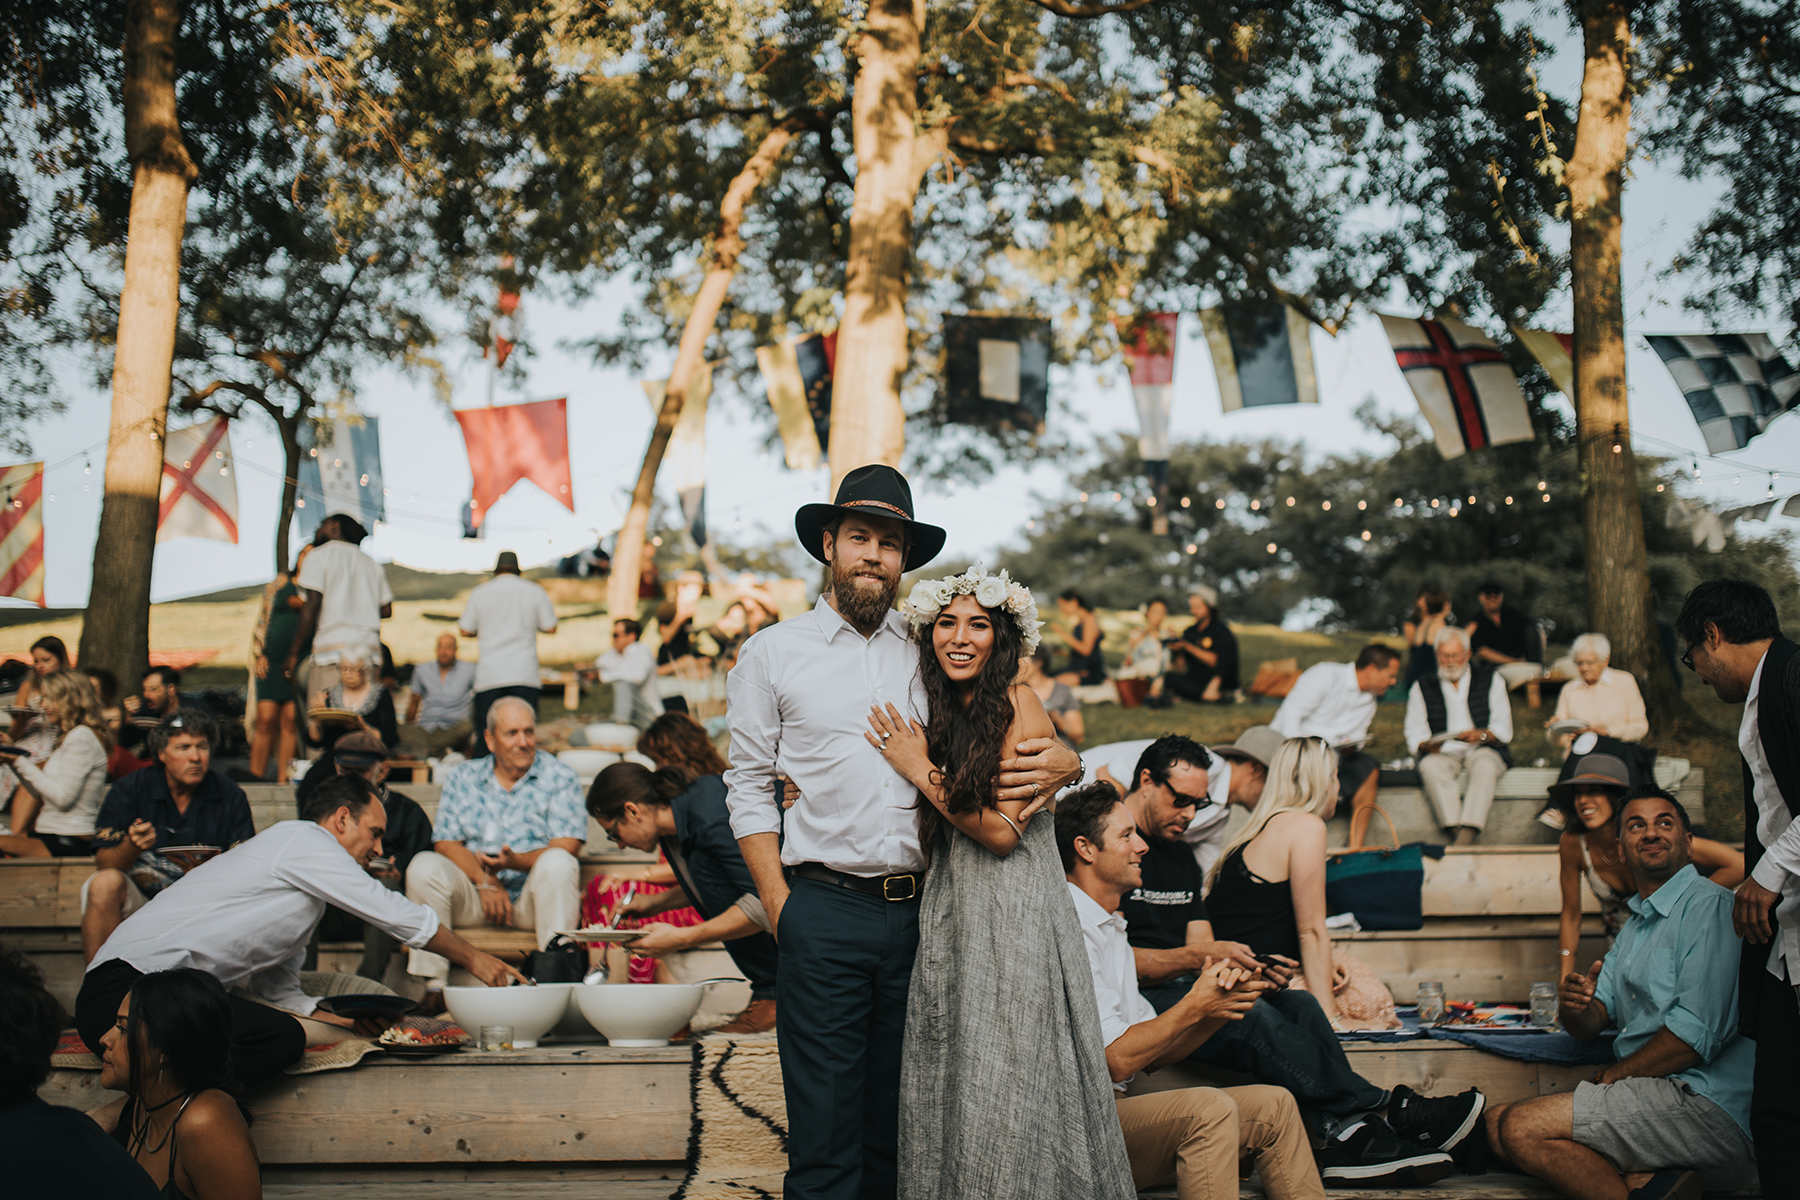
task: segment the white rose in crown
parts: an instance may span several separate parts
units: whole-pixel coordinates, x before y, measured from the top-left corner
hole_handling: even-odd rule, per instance
[[[941,595],[938,584],[931,581],[921,581],[915,584],[908,597],[907,606],[911,611],[920,615],[934,614],[948,601]]]
[[[985,608],[997,608],[1003,606],[1008,598],[1009,589],[1003,580],[993,577],[978,580],[973,592],[975,599]]]

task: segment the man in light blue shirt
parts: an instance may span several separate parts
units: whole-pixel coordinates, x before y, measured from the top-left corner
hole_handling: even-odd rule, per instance
[[[453,767],[444,782],[433,830],[434,850],[416,854],[406,872],[406,897],[433,910],[446,927],[461,928],[484,924],[535,929],[539,948],[545,948],[557,929],[575,929],[579,914],[579,854],[586,840],[587,818],[577,776],[569,767],[537,748],[534,706],[516,697],[502,697],[488,710],[485,736],[491,755]],[[439,955],[413,950],[408,973],[424,978],[429,990],[443,987],[447,979],[449,962]]]
[[[400,749],[422,758],[440,755],[451,749],[466,750],[473,730],[472,718],[476,664],[457,658],[458,644],[454,634],[444,633],[437,639],[434,663],[416,665],[411,679],[405,721],[398,730]]]
[[[1614,1061],[1570,1093],[1540,1097],[1489,1111],[1490,1146],[1517,1168],[1547,1180],[1568,1196],[1669,1200],[1746,1186],[1756,1178],[1755,1151],[1748,1132],[1754,1048],[1738,1031],[1738,942],[1731,930],[1732,893],[1700,877],[1690,862],[1691,835],[1687,813],[1671,795],[1653,786],[1628,791],[1616,817],[1622,856],[1639,890],[1628,902],[1631,914],[1606,958],[1584,974],[1572,972],[1561,983],[1560,1018],[1568,1033],[1585,1041],[1615,1025]]]

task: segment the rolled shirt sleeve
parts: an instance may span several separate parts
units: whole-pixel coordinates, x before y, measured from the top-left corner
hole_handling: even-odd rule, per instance
[[[1751,875],[1761,887],[1779,893],[1787,890],[1794,876],[1800,876],[1800,819],[1789,824],[1786,831],[1767,848]]]
[[[774,789],[780,730],[779,708],[768,678],[768,668],[755,637],[743,646],[737,664],[727,676],[727,708],[730,732],[730,768],[724,776],[732,833],[739,839],[762,833],[780,833],[781,813]]]
[[[735,901],[734,906],[764,932],[773,933],[773,928],[759,897],[754,893],[745,893]]]
[[[1604,1006],[1609,1016],[1609,1024],[1618,1025],[1618,1008],[1613,986],[1613,977],[1615,973],[1607,959],[1603,957],[1601,974],[1597,977],[1594,1001]]]
[[[1737,1031],[1740,944],[1733,937],[1688,937],[1681,941],[1675,971],[1675,996],[1665,1019],[1665,1028],[1693,1049],[1703,1062],[1711,1062]],[[1718,914],[1717,925],[1724,932],[1729,932],[1732,898],[1728,892],[1711,899]]]

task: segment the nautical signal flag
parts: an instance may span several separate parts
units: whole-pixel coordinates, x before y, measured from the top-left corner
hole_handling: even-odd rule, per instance
[[[1381,320],[1402,371],[1432,431],[1440,454],[1446,459],[1491,446],[1534,439],[1526,403],[1513,371],[1494,342],[1479,330],[1453,318],[1418,320],[1381,314]]]
[[[692,536],[697,547],[706,544],[703,505],[706,476],[706,419],[712,382],[712,365],[704,362],[697,367],[666,450],[661,473],[676,489]],[[667,380],[641,382],[653,411],[660,414],[665,397]]]
[[[169,431],[165,437],[156,543],[187,537],[218,540],[234,544],[238,542],[236,481],[226,418],[222,417]]]
[[[1120,327],[1122,351],[1129,367],[1131,387],[1140,422],[1139,454],[1146,463],[1166,463],[1170,456],[1169,427],[1178,320],[1177,313],[1148,313]]]
[[[785,458],[790,470],[816,470],[828,443],[837,333],[811,333],[773,345],[757,347],[757,358],[784,447]]]
[[[1662,360],[1681,389],[1705,439],[1709,453],[1722,453],[1744,447],[1776,418],[1800,404],[1800,374],[1783,359],[1766,333],[1738,334],[1651,336],[1646,339]]]
[[[13,597],[45,606],[44,590],[43,462],[36,462],[0,467],[0,596]]]
[[[1263,305],[1239,304],[1202,310],[1199,315],[1214,365],[1223,411],[1230,412],[1250,407],[1320,402],[1307,320],[1289,305],[1276,303]]]
[[[943,321],[947,410],[950,421],[982,425],[1007,424],[1036,434],[1044,429],[1048,397],[1048,371],[1051,353],[1051,323],[1046,319],[1019,317],[944,316]]]
[[[376,522],[385,520],[385,494],[381,461],[378,417],[320,419],[302,427],[304,437],[310,437],[310,446],[304,443],[298,480],[299,496],[306,503],[296,511],[301,537],[310,538],[327,515],[341,513],[355,518],[365,529],[372,530]]]
[[[1513,325],[1512,332],[1544,369],[1556,387],[1573,403],[1575,399],[1572,356],[1573,352],[1573,334],[1522,328]]]
[[[470,527],[479,529],[493,505],[519,480],[528,480],[573,511],[573,503],[567,432],[566,397],[532,403],[458,410],[454,414],[463,432],[473,480],[473,494]]]

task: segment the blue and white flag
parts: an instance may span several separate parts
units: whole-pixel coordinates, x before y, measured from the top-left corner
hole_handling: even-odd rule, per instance
[[[1308,320],[1287,304],[1261,306],[1241,305],[1201,310],[1199,315],[1215,368],[1223,411],[1230,412],[1250,407],[1319,402],[1314,363],[1310,347]]]
[[[323,419],[302,425],[300,435],[303,452],[298,479],[299,499],[305,503],[296,512],[301,538],[310,540],[325,516],[339,512],[353,517],[371,532],[376,522],[386,519],[377,417]]]
[[[1645,339],[1662,360],[1681,389],[1705,439],[1708,453],[1721,453],[1742,448],[1766,429],[1768,423],[1800,403],[1800,374],[1783,359],[1766,333],[1738,334],[1650,336]]]

